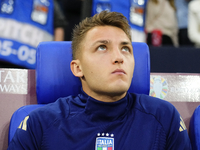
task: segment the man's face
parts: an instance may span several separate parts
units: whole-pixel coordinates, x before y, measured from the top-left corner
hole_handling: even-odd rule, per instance
[[[81,78],[82,86],[84,91],[90,96],[98,100],[108,101],[110,100],[105,100],[105,97],[116,97],[116,101],[124,97],[131,84],[134,67],[135,64],[133,54],[132,44],[131,42],[123,30],[119,28],[111,26],[98,26],[93,28],[87,32],[85,38],[82,42],[81,47],[81,54],[77,61],[79,72],[77,76]]]

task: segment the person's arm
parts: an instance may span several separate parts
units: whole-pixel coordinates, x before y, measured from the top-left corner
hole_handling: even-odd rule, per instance
[[[144,96],[141,100],[140,102],[144,109],[145,108],[148,106],[147,113],[152,114],[154,115],[157,121],[158,121],[162,128],[161,132],[157,134],[161,134],[160,135],[158,138],[165,142],[165,150],[191,150],[191,145],[188,133],[184,123],[182,120],[180,115],[178,111],[170,102],[153,97],[149,96]],[[159,145],[161,143],[156,143],[156,145]]]
[[[57,1],[55,0],[54,1],[54,41],[63,41],[64,39],[64,30],[67,24],[66,18],[65,17]]]
[[[64,28],[60,27],[56,28],[54,30],[54,41],[63,41],[64,39]]]
[[[167,130],[168,130],[167,137],[167,141],[166,145],[167,145],[166,149],[169,150],[192,150],[190,141],[188,133],[186,127],[182,118],[176,109],[177,108],[174,108],[173,113],[169,114],[169,119],[170,117],[171,121],[167,123],[170,124],[170,125]]]
[[[6,150],[39,150],[42,140],[42,129],[39,122],[34,120],[32,116],[27,116],[21,123],[17,129],[15,134],[12,140],[9,145],[8,149]]]

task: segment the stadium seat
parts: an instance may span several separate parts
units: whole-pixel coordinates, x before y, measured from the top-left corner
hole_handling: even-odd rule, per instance
[[[81,83],[79,79],[73,75],[70,69],[70,63],[72,59],[71,46],[71,41],[66,41],[58,42],[52,41],[54,42],[42,42],[38,45],[36,59],[37,57],[36,76],[36,89],[37,99],[38,105],[30,105],[24,106],[18,109],[12,116],[10,123],[8,143],[11,141],[17,128],[22,120],[33,110],[46,104],[54,102],[57,98],[61,97],[65,97],[71,95],[76,95],[80,92],[81,88]],[[135,60],[135,68],[133,77],[129,92],[149,95],[150,85],[150,62],[149,49],[146,43],[136,43],[132,42]]]
[[[193,150],[199,150],[200,148],[200,104],[195,110],[192,116],[190,121],[189,132],[189,136],[191,141],[192,147]]]

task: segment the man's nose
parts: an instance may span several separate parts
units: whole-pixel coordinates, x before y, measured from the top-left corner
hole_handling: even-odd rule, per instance
[[[113,55],[112,53],[113,59],[113,63],[123,63],[123,54],[122,54],[120,49],[117,49],[113,50]]]

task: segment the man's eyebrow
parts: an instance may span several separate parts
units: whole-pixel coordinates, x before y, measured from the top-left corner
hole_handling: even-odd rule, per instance
[[[132,45],[132,43],[130,42],[123,41],[125,42],[121,42],[121,45]]]
[[[107,44],[111,42],[108,40],[99,40],[95,42],[91,45],[94,45],[98,43]],[[128,41],[124,41],[119,44],[123,45],[132,45],[132,43]]]
[[[91,45],[94,45],[98,43],[107,44],[111,41],[108,40],[99,40],[95,42]]]

